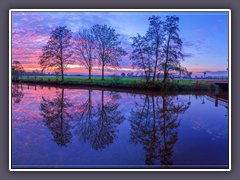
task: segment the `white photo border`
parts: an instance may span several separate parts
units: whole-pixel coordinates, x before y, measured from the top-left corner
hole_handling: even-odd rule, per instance
[[[9,12],[9,171],[231,171],[231,9],[10,9]],[[229,136],[228,140],[229,148],[228,169],[203,169],[205,168],[197,169],[192,168],[190,169],[133,169],[128,168],[114,169],[102,168],[96,169],[98,168],[90,169],[92,168],[87,169],[83,168],[69,169],[64,168],[64,169],[59,168],[53,169],[55,168],[43,169],[38,168],[34,169],[27,169],[29,168],[20,169],[12,168],[12,141],[11,137],[12,129],[11,131],[12,111],[12,104],[11,87],[12,83],[11,76],[12,52],[12,12],[228,12],[228,79],[229,83],[228,87],[228,94],[229,98],[228,107],[228,136]]]

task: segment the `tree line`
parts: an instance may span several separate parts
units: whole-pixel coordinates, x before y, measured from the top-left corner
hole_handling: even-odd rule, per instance
[[[132,38],[133,40],[132,46],[133,50],[132,55],[129,57],[133,60],[133,65],[144,70],[145,77],[147,82],[151,81],[155,82],[157,71],[163,71],[164,76],[163,81],[165,82],[169,76],[169,71],[179,71],[180,73],[186,71],[186,69],[182,67],[180,63],[184,58],[182,50],[183,43],[179,35],[179,17],[175,16],[166,16],[166,20],[162,20],[160,16],[153,16],[149,18],[149,26],[147,31],[144,36],[137,34],[137,36]]]
[[[115,29],[110,26],[96,24],[89,28],[82,28],[75,34],[65,26],[58,26],[50,33],[50,37],[47,43],[42,49],[42,53],[39,58],[39,63],[43,72],[46,70],[53,70],[56,74],[61,75],[61,81],[64,81],[64,74],[69,65],[76,63],[86,68],[88,72],[88,78],[91,79],[93,67],[97,63],[101,69],[102,75],[102,80],[104,80],[104,75],[106,66],[110,66],[117,69],[120,65],[123,56],[128,54],[122,43],[120,36]],[[157,78],[157,74],[161,72],[163,73],[163,83],[169,78],[170,72],[186,72],[186,68],[183,68],[180,63],[185,58],[182,49],[183,44],[179,34],[179,17],[175,16],[166,16],[164,20],[161,16],[151,16],[149,19],[149,25],[147,31],[143,36],[139,34],[131,38],[132,42],[131,44],[132,50],[129,55],[133,68],[138,68],[143,71],[146,82],[155,82]]]
[[[77,59],[80,65],[83,65],[88,71],[89,79],[91,79],[93,65],[96,60],[101,67],[102,71],[102,80],[104,80],[104,72],[106,66],[118,67],[121,60],[121,57],[127,54],[125,50],[121,46],[121,42],[119,38],[120,35],[116,33],[115,29],[112,28],[106,25],[101,25],[97,24],[88,29],[84,28],[78,31],[76,35],[72,39],[72,32],[65,26],[59,26],[51,32],[50,38],[47,43],[42,50],[43,52],[40,58],[39,64],[41,65],[43,71],[46,69],[52,69],[56,72],[60,73],[63,81],[64,81],[64,72],[69,64],[73,64],[74,63],[73,59]]]

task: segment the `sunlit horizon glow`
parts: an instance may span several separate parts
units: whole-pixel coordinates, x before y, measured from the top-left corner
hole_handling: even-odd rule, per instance
[[[12,12],[12,61],[20,61],[27,73],[36,70],[42,70],[38,63],[42,48],[47,42],[50,36],[50,32],[58,26],[67,26],[75,34],[80,28],[84,27],[88,28],[95,24],[106,24],[116,29],[117,33],[121,34],[122,46],[129,52],[131,52],[131,41],[130,37],[134,36],[138,33],[144,35],[147,30],[149,23],[148,18],[152,15],[159,15],[163,18],[167,15],[176,15],[180,18],[179,27],[180,31],[179,34],[183,41],[183,50],[186,55],[188,55],[182,65],[186,67],[188,71],[193,72],[193,75],[202,75],[202,72],[207,71],[209,76],[228,76],[228,58],[228,12]],[[106,68],[106,74],[118,74],[132,72],[139,72],[139,70],[132,67],[129,58],[129,54],[123,58],[120,66],[117,70],[111,67]],[[85,75],[88,73],[86,67],[79,65],[76,60],[75,64],[69,66],[69,69],[65,72],[68,74],[76,74]],[[93,68],[93,74],[101,74],[101,70],[96,63]]]

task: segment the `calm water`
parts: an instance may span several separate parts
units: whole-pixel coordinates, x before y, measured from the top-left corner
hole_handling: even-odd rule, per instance
[[[219,98],[205,94],[167,94],[144,92],[116,92],[105,90],[60,88],[12,84],[12,168],[19,168],[228,168],[228,104]]]

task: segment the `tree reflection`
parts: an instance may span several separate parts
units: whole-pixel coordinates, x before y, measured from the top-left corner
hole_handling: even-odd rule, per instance
[[[77,119],[77,123],[75,127],[77,127],[77,134],[79,134],[80,138],[81,140],[82,138],[85,142],[88,139],[90,139],[92,132],[93,134],[94,129],[94,125],[93,118],[96,113],[93,108],[92,103],[92,91],[90,90],[88,90],[88,96],[87,100],[83,102],[80,106],[77,107],[77,111],[75,115]]]
[[[101,91],[101,98],[100,102],[97,102],[93,107],[91,97],[91,89],[88,92],[88,97],[87,101],[82,104],[79,109],[77,116],[78,117],[77,132],[79,135],[79,137],[85,141],[89,141],[92,147],[97,150],[103,149],[108,145],[112,144],[114,140],[117,136],[117,127],[124,119],[124,117],[119,109],[119,104],[116,100],[121,97],[116,93],[110,93],[106,95],[104,91]],[[107,102],[105,99],[107,95]]]
[[[22,84],[20,84],[12,83],[12,101],[15,103],[20,103],[22,99],[24,96]]]
[[[71,142],[72,134],[70,130],[71,127],[68,121],[72,119],[72,117],[70,114],[69,109],[72,105],[67,98],[64,97],[64,89],[62,88],[61,90],[56,92],[56,98],[50,99],[46,99],[42,96],[42,101],[40,105],[41,115],[43,116],[45,125],[50,129],[52,135],[55,142],[60,146],[67,146],[67,144]]]
[[[154,97],[156,96],[145,95],[144,98],[143,104],[136,103],[135,109],[131,111],[130,119],[131,127],[131,142],[143,144],[144,149],[146,152],[146,156],[145,163],[148,165],[155,165],[157,160],[163,165],[173,165],[172,159],[174,145],[178,138],[178,134],[177,129],[180,123],[179,115],[184,113],[190,106],[190,102],[187,103],[181,102],[177,99],[178,96],[162,96]]]

